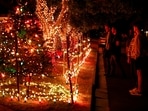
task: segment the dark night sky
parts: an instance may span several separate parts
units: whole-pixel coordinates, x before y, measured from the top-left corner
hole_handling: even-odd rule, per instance
[[[14,7],[12,6],[15,5],[17,0],[0,0],[0,15],[3,14],[7,14],[9,11],[10,10]],[[147,0],[123,0],[123,1],[132,3],[132,6],[135,8],[140,9],[142,7],[144,9],[143,12],[148,18],[148,12],[147,14],[148,7],[146,1]]]
[[[14,4],[16,4],[16,1],[15,3],[16,0],[0,0],[0,14],[7,14],[9,11],[10,10],[12,9]]]
[[[3,14],[8,12],[8,9],[4,7],[1,5],[0,6],[0,14]]]

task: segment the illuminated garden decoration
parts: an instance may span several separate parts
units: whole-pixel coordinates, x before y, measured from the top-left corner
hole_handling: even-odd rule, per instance
[[[82,32],[71,26],[70,26],[68,18],[68,0],[62,0],[62,4],[61,11],[56,19],[54,18],[54,14],[57,8],[58,7],[52,7],[48,8],[45,0],[36,0],[36,13],[31,13],[27,8],[28,2],[19,3],[14,9],[16,10],[11,13],[9,17],[3,21],[2,25],[6,26],[2,31],[0,39],[0,51],[1,59],[0,57],[1,84],[0,82],[1,94],[3,96],[7,96],[11,97],[11,100],[16,99],[23,101],[35,100],[40,102],[44,100],[56,102],[56,101],[71,102],[73,103],[77,99],[78,95],[78,83],[77,81],[80,68],[79,68],[86,58],[90,51],[89,45],[89,39],[83,36]]]
[[[17,96],[20,92],[19,88],[20,89],[19,85],[21,82],[21,84],[25,82],[25,85],[28,87],[31,81],[32,76],[34,75],[38,75],[50,73],[49,71],[51,68],[51,64],[50,60],[52,58],[48,55],[47,57],[46,48],[43,47],[44,42],[43,35],[39,20],[38,19],[36,15],[30,13],[27,9],[27,1],[24,6],[20,4],[14,8],[14,12],[12,12],[10,17],[6,20],[4,21],[5,27],[4,31],[2,32],[1,43],[1,51],[2,55],[1,57],[2,61],[1,66],[3,70],[2,72],[8,76],[12,77],[16,77],[17,75]],[[27,89],[26,93],[30,93],[27,91],[30,89]],[[47,70],[46,66],[47,67],[49,68]],[[26,95],[29,96],[29,94]]]

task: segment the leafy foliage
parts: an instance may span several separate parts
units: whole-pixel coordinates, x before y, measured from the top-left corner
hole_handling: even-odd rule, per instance
[[[91,27],[95,26],[93,25],[100,26],[106,22],[109,21],[113,22],[119,19],[129,19],[134,15],[141,15],[143,11],[145,13],[146,8],[146,4],[144,0],[105,0],[69,0],[69,13],[68,11],[71,25],[80,29],[83,31],[86,31],[93,28]],[[55,19],[57,18],[61,10],[61,4],[62,0],[46,0],[47,2],[48,7],[55,6],[58,8],[54,14]],[[35,9],[36,0],[29,0],[29,1],[28,7],[32,13],[33,11],[34,13]],[[145,6],[142,5],[145,4]],[[23,2],[25,2],[24,0]]]
[[[138,6],[134,4],[138,3],[141,3],[137,1],[137,0],[100,0],[69,0],[69,5],[68,3],[69,11],[69,16],[71,25],[78,28],[83,31],[86,31],[90,29],[95,25],[99,26],[103,24],[105,22],[109,21],[113,22],[119,19],[128,19],[131,17],[136,14],[137,15],[141,14],[143,10],[142,6]],[[61,0],[60,1],[52,0],[47,0],[48,6],[55,6],[55,4],[58,8],[57,15],[61,9]],[[141,5],[143,3],[139,4]],[[141,0],[143,1],[145,0]]]

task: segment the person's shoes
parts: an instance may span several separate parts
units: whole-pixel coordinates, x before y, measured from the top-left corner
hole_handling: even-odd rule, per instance
[[[142,96],[141,92],[138,91],[137,88],[134,88],[130,90],[129,89],[129,93],[134,96]]]
[[[135,88],[134,88],[128,91],[131,93],[137,90],[136,86]]]

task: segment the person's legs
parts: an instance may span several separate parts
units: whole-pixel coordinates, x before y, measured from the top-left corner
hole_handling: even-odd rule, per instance
[[[115,69],[116,65],[116,57],[113,55],[111,55],[110,58],[110,76],[111,76],[115,75],[115,71],[116,67]]]
[[[137,58],[135,65],[136,65],[136,69],[137,79],[137,88],[138,92],[142,92],[142,68],[143,58],[141,57],[139,58]]]
[[[131,72],[131,78],[135,80],[137,75],[136,76],[136,71],[135,62],[132,58],[131,62],[130,66],[131,64],[130,74]]]
[[[106,60],[107,69],[106,69],[108,76],[110,73],[110,68],[111,70],[110,66],[111,68],[110,64],[111,66],[110,61],[110,57],[107,57]]]
[[[135,60],[135,65],[137,78],[137,82],[135,83],[137,83],[137,87],[129,91],[131,95],[141,96],[142,90],[142,80],[143,82],[142,73],[142,69],[141,71],[142,67],[142,63],[141,65],[142,61],[142,59],[141,58],[137,58],[139,59]]]
[[[136,71],[137,75],[137,88],[138,92],[140,92],[141,94],[142,90],[142,73],[141,69],[137,69]]]
[[[107,74],[107,58],[105,49],[103,49],[103,57],[104,63],[105,75]]]
[[[116,63],[119,68],[120,71],[122,75],[122,77],[126,78],[124,77],[126,77],[125,72],[125,71],[121,62],[121,58],[119,54],[117,57],[116,55]]]
[[[137,87],[136,87],[131,90],[129,90],[130,94],[136,96],[141,96],[142,94],[142,74],[141,69],[137,69],[136,71],[137,75]]]
[[[111,70],[110,65],[111,65],[110,62],[110,54],[108,50],[107,49],[104,53],[104,62],[105,74],[107,77],[110,73],[110,68]]]

